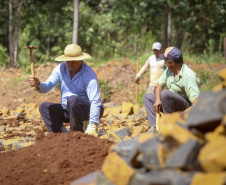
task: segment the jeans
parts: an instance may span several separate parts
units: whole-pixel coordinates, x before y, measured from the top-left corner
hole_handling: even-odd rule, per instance
[[[69,123],[70,121],[70,131],[79,131],[84,132],[83,127],[83,121],[85,121],[89,120],[90,108],[91,104],[89,100],[82,98],[78,96],[72,96],[68,98],[67,102],[67,110],[66,110],[62,108],[61,104],[55,103],[45,102],[40,105],[39,110],[42,117],[49,132],[59,133],[64,132],[64,133],[68,132],[68,131],[63,124],[63,122],[65,123]],[[103,106],[100,109],[100,115],[99,119],[102,117],[104,110]]]
[[[165,89],[161,91],[160,97],[162,104],[161,110],[164,114],[167,113],[172,113],[178,111],[183,111],[192,105],[191,104],[191,103],[178,94],[174,92]],[[152,126],[156,127],[156,114],[155,110],[154,105],[156,99],[155,94],[151,93],[152,94],[148,93],[149,94],[145,94],[143,98],[143,102],[146,110],[149,122],[149,126],[151,127]]]

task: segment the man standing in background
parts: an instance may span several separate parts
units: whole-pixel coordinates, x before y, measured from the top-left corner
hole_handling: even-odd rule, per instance
[[[160,59],[159,57],[162,52],[162,47],[161,43],[157,42],[156,42],[152,44],[152,49],[154,53],[154,55],[151,55],[148,59],[145,64],[136,76],[135,79],[135,83],[138,83],[141,76],[146,73],[150,66],[150,81],[149,86],[147,92],[148,93],[154,93],[156,86],[157,86],[159,77],[160,77],[165,69],[165,65],[164,60]]]

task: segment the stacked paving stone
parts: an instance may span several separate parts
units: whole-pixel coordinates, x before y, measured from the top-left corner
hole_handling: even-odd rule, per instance
[[[41,130],[47,135],[48,134],[47,130],[38,110],[37,106],[34,104],[22,104],[15,110],[10,110],[6,107],[0,108],[0,116],[4,118],[17,115],[19,113],[26,113],[25,119],[21,120],[0,120],[0,151],[4,152],[11,150],[15,150],[35,144],[36,140],[35,140],[37,128]],[[105,112],[102,119],[100,120],[100,124],[97,137],[108,139],[112,141],[118,142],[122,140],[127,140],[135,137],[141,133],[145,133],[149,128],[148,120],[145,119],[146,113],[144,107],[140,108],[137,106],[126,102],[119,106],[112,102],[110,102],[105,104]],[[70,130],[69,124],[65,124],[66,128]]]
[[[165,115],[161,118],[159,123],[160,127],[159,134],[153,128],[146,133],[142,133],[131,139],[122,141],[112,146],[104,162],[101,170],[72,182],[72,185],[76,185],[80,183],[102,185],[154,185],[158,184],[165,185],[199,185],[203,184],[208,185],[226,185],[226,94],[226,68],[218,74],[224,81],[213,89],[213,91],[205,92],[201,93],[196,104],[192,108],[182,112],[177,112]]]
[[[22,104],[15,110],[10,110],[6,107],[0,108],[0,116],[4,118],[15,116],[19,113],[26,113],[25,119],[21,119],[3,120],[0,121],[0,150],[1,152],[5,152],[11,150],[17,150],[20,148],[26,147],[31,145],[35,143],[35,138],[36,134],[35,130],[38,129],[43,130],[43,123],[37,108],[35,104]]]

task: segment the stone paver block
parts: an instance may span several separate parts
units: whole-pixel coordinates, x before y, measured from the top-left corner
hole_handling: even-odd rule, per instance
[[[191,185],[203,185],[201,184],[206,185],[225,185],[226,183],[226,173],[224,172],[221,172],[217,173],[199,173],[195,174],[191,183]]]
[[[195,140],[189,140],[188,142],[182,145],[168,158],[166,163],[167,167],[178,168],[190,170],[194,170],[194,165],[200,149],[201,149],[202,145],[202,144]]]
[[[134,139],[126,140],[120,142],[112,148],[111,149],[112,152],[115,152],[128,163],[132,163],[131,162],[134,158],[135,156],[138,152],[138,138],[132,138]]]
[[[101,169],[104,174],[109,180],[118,185],[128,185],[131,179],[135,172],[121,157],[114,152],[111,152],[106,158]]]
[[[212,92],[210,91],[201,93],[196,104],[194,106],[189,113],[187,120],[187,125],[191,128],[196,128],[204,132],[212,131],[219,125],[221,120],[222,120],[223,116],[222,110],[220,110],[220,102],[224,101],[226,99],[225,95],[226,91],[224,90],[220,90],[222,91]]]
[[[226,137],[224,136],[218,135],[215,139],[211,139],[207,144],[202,147],[198,156],[198,160],[202,167],[204,171],[209,172],[218,172],[223,170],[226,169],[226,149],[225,145],[226,141]]]

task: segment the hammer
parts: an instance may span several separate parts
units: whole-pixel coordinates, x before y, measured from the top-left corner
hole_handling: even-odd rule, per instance
[[[34,62],[34,60],[33,49],[37,49],[37,46],[29,45],[31,46],[24,47],[24,49],[27,49],[25,48],[30,49],[30,53],[31,67],[31,71],[32,77],[35,77]],[[35,89],[35,87],[32,88]]]
[[[24,119],[26,114],[27,113],[18,113],[14,116],[12,116],[0,118],[0,120],[8,120],[15,119],[19,120],[20,119]]]

